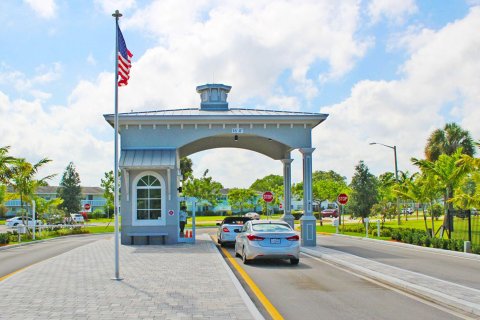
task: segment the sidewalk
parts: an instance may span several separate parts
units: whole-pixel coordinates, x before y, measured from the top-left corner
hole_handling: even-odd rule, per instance
[[[377,281],[384,283],[434,302],[478,316],[480,316],[480,290],[475,289],[414,272],[377,262],[340,251],[334,250],[317,245],[316,247],[301,247],[302,252],[312,255],[360,274]]]
[[[0,282],[0,319],[195,319],[263,319],[208,237],[201,237],[195,245],[189,244],[158,246],[120,246],[120,274],[122,281],[111,280],[114,274],[114,240],[102,240],[78,248],[34,265]]]

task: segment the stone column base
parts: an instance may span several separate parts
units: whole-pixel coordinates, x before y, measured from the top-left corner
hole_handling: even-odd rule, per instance
[[[312,215],[307,216],[303,215],[300,220],[301,226],[301,246],[316,246],[316,218]]]

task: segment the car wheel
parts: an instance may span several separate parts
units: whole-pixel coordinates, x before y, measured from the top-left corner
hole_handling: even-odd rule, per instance
[[[292,258],[291,260],[290,258],[290,263],[293,265],[298,265],[299,263],[299,259]]]
[[[14,223],[13,225],[14,227],[18,225],[18,223]]]
[[[246,254],[244,249],[243,251],[242,258],[243,262],[245,265],[250,264],[251,261],[248,259],[247,260]]]

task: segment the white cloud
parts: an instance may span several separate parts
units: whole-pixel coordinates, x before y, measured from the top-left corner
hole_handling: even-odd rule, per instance
[[[98,63],[97,62],[92,53],[88,53],[90,54],[88,55],[86,60],[87,64],[94,66]]]
[[[0,84],[6,86],[11,85],[19,92],[24,93],[28,93],[42,100],[48,99],[52,94],[40,91],[37,87],[46,85],[57,80],[61,77],[62,69],[62,65],[59,63],[53,63],[51,66],[41,65],[35,68],[35,75],[33,78],[29,78],[23,73],[19,71],[11,69],[8,65],[2,63],[2,72],[0,72]]]
[[[480,8],[475,8],[463,19],[449,24],[437,31],[429,31],[429,36],[419,35],[426,42],[420,43],[416,37],[410,37],[411,43],[404,43],[413,50],[410,57],[402,67],[402,79],[394,81],[361,81],[355,85],[349,98],[342,102],[320,110],[330,114],[328,120],[314,131],[314,144],[321,147],[314,152],[315,167],[325,169],[333,169],[349,176],[353,175],[353,167],[361,159],[378,174],[387,171],[393,171],[393,150],[376,145],[370,147],[368,143],[374,141],[398,147],[399,170],[416,170],[410,163],[410,157],[423,157],[423,150],[427,137],[434,129],[442,127],[447,122],[456,121],[463,127],[471,132],[477,141],[480,136],[478,105],[480,105],[480,94],[478,90],[478,84],[480,80],[480,62],[477,57],[480,50],[480,40],[476,34],[480,27]]]
[[[237,104],[254,97],[268,100],[281,73],[288,72],[296,94],[305,95],[309,100],[318,94],[318,86],[324,81],[341,77],[351,70],[358,59],[362,57],[371,43],[368,39],[359,39],[355,36],[358,27],[359,11],[357,1],[347,1],[340,4],[329,1],[303,1],[299,2],[279,1],[258,1],[254,2],[234,1],[223,2],[201,1],[155,1],[121,23],[128,28],[136,28],[158,40],[159,46],[150,49],[141,57],[134,56],[131,81],[131,92],[135,92],[137,106],[143,108],[148,103],[156,102],[158,106],[197,104],[198,98],[191,85],[210,82],[214,73],[217,81],[232,85],[236,93],[231,95],[232,104]],[[329,69],[321,71],[310,70],[315,62],[325,62]],[[158,96],[158,86],[169,94]],[[135,56],[135,50],[130,48]]]
[[[0,119],[0,136],[2,136],[2,145],[10,145],[12,155],[22,157],[31,162],[35,162],[44,157],[52,158],[53,162],[49,164],[39,173],[43,175],[58,173],[59,175],[52,183],[57,184],[68,163],[72,160],[76,165],[83,185],[99,185],[103,172],[110,170],[113,166],[113,144],[110,140],[113,135],[113,131],[105,122],[102,115],[106,113],[111,113],[113,109],[113,90],[111,90],[113,79],[113,74],[100,74],[95,82],[80,82],[72,93],[66,106],[49,106],[49,108],[39,100],[29,101],[21,99],[11,99],[5,94],[0,91],[0,111],[3,115]],[[106,142],[99,137],[103,135],[108,137]]]
[[[415,0],[371,0],[368,6],[368,13],[370,17],[372,23],[376,23],[383,17],[394,23],[402,23],[405,17],[412,14],[417,12],[418,9],[415,3]]]
[[[49,19],[54,18],[56,15],[57,6],[56,5],[55,0],[24,0],[24,2],[28,4],[32,9],[34,11],[42,18]]]

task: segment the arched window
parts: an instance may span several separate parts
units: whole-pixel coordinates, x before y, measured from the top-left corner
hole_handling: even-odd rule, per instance
[[[162,185],[158,178],[152,175],[145,175],[139,179],[135,186],[136,196],[136,220],[159,220],[162,216]]]

